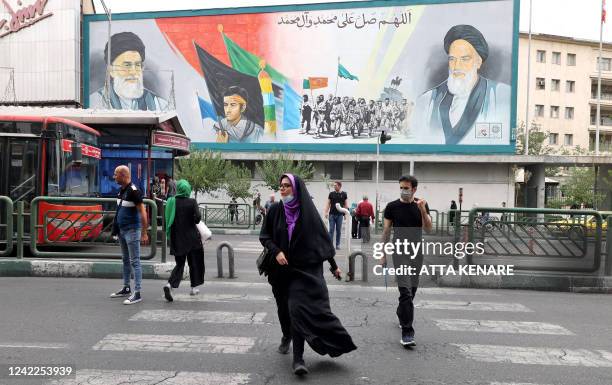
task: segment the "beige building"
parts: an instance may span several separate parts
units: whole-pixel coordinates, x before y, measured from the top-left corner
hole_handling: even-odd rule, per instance
[[[599,42],[550,35],[532,34],[531,51],[531,69],[529,110],[529,118],[532,123],[531,127],[550,134],[546,143],[559,151],[563,149],[571,150],[577,146],[594,151],[596,124],[597,90],[597,59],[599,51]],[[612,44],[604,44],[603,48],[601,105],[600,152],[612,152]],[[517,118],[517,125],[519,128],[526,118],[528,57],[528,35],[521,32],[519,47]]]

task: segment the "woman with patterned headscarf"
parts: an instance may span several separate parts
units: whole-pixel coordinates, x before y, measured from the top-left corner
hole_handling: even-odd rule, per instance
[[[329,235],[304,183],[300,178],[291,174],[284,174],[280,181],[280,189],[281,201],[272,205],[268,211],[260,233],[260,241],[274,259],[272,266],[268,271],[268,277],[278,308],[278,314],[283,334],[278,351],[286,355],[289,351],[289,345],[293,340],[293,370],[296,375],[308,374],[303,358],[305,340],[314,351],[322,355],[328,354],[333,358],[357,349],[350,336],[339,320],[331,311],[327,287],[323,274],[323,262],[328,261],[335,277],[340,279],[341,273],[334,259],[335,251]]]
[[[170,241],[170,251],[175,257],[176,265],[172,271],[168,282],[163,289],[165,298],[169,302],[173,301],[172,288],[178,288],[182,278],[186,260],[189,266],[189,273],[191,284],[191,295],[196,295],[199,291],[196,287],[203,284],[205,268],[204,261],[204,252],[200,234],[196,226],[202,219],[196,199],[190,198],[192,189],[189,183],[182,178],[176,185],[176,195],[168,199],[165,210],[166,228],[166,233]]]

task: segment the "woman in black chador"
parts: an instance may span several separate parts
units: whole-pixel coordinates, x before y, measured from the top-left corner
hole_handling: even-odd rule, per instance
[[[335,251],[321,218],[303,181],[298,177],[291,174],[286,174],[281,177],[280,190],[282,201],[274,204],[269,209],[260,233],[260,241],[268,250],[274,260],[269,271],[268,279],[277,303],[279,319],[283,335],[279,349],[280,353],[287,354],[291,340],[293,340],[293,370],[296,375],[308,374],[303,358],[305,340],[315,352],[323,355],[328,354],[333,358],[356,349],[352,339],[339,320],[331,311],[327,287],[323,274],[323,261],[328,261],[335,276],[340,279],[341,272],[334,259]]]

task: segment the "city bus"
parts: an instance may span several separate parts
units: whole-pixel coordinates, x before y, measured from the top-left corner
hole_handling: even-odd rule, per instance
[[[14,203],[24,202],[25,211],[29,213],[31,200],[38,196],[73,197],[94,197],[98,195],[99,189],[98,171],[101,152],[98,142],[100,136],[99,132],[83,124],[66,119],[50,117],[0,115],[0,195],[8,196]],[[97,236],[102,229],[102,214],[83,215],[65,212],[72,210],[88,210],[100,212],[103,208],[99,205],[77,206],[66,204],[50,204],[40,201],[37,222],[46,228],[46,238],[41,228],[38,235],[38,241],[77,241]],[[30,230],[28,221],[26,231]]]

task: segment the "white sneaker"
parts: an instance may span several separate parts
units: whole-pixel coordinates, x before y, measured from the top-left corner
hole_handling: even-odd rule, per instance
[[[200,291],[198,290],[200,289],[195,288],[191,288],[190,293],[191,297],[192,296],[198,295]]]

